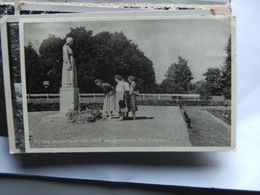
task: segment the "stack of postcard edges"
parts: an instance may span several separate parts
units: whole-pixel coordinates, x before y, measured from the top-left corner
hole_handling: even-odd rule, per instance
[[[5,99],[10,153],[87,152],[170,152],[185,151],[190,152],[221,151],[235,151],[236,117],[236,67],[235,20],[231,12],[231,4],[227,0],[209,1],[161,1],[157,0],[145,1],[114,1],[104,0],[97,3],[90,1],[59,1],[51,2],[45,1],[11,2],[13,15],[6,15],[1,17],[1,40],[4,90],[5,94],[1,101]]]

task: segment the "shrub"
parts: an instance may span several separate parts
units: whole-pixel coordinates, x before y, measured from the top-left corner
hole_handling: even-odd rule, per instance
[[[178,105],[187,106],[226,106],[224,105],[230,106],[230,102],[222,101],[204,100],[186,100],[182,99],[182,100],[146,100],[137,100],[137,104],[140,105],[158,106],[180,106]]]
[[[69,124],[70,123],[83,124],[89,122],[94,122],[98,119],[102,119],[102,113],[99,109],[91,108],[93,109],[80,110],[76,111],[70,110],[70,111],[66,113],[66,116]]]
[[[28,103],[28,111],[31,112],[48,111],[59,111],[59,104],[58,102],[54,103],[49,103],[45,102],[47,103]],[[103,103],[81,103],[80,106],[80,110],[84,110],[88,109],[99,110],[97,109],[101,110],[102,108]]]
[[[137,100],[137,105],[154,106],[180,106],[178,105],[187,106],[230,106],[230,101],[223,101],[203,100],[188,100],[183,99],[179,100]],[[49,103],[45,102],[47,103],[28,103],[28,111],[30,112],[49,111],[59,111],[59,103]],[[80,106],[80,110],[85,110],[89,109],[94,111],[97,110],[102,110],[103,103],[81,103]]]

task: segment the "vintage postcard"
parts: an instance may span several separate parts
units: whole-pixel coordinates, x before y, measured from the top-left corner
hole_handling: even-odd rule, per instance
[[[21,80],[14,85],[19,93],[12,95],[20,100],[22,115],[21,137],[25,138],[24,152],[78,152],[151,151],[227,151],[235,148],[235,65],[234,61],[235,49],[234,18],[225,16],[156,16],[150,17],[140,16],[130,17],[87,17],[56,19],[20,19],[20,27],[7,25],[8,33],[13,28],[20,32],[20,42],[15,45],[20,46],[21,72],[17,74]],[[10,62],[10,71],[13,66]],[[12,41],[9,36],[8,42]],[[10,74],[11,81],[14,80]]]
[[[20,20],[20,39],[23,109],[25,137],[25,152],[32,152],[139,151],[192,151],[229,150],[234,148],[234,137],[232,115],[232,98],[232,55],[231,51],[232,43],[232,18],[224,16],[211,17],[133,17],[64,19],[51,20],[45,19]]]

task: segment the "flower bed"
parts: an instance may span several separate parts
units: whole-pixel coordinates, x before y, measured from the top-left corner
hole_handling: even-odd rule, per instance
[[[66,116],[69,124],[70,123],[82,124],[90,122],[94,122],[99,119],[102,119],[102,111],[101,113],[100,109],[94,108],[90,109],[89,109],[78,111],[74,111],[72,110],[67,113],[66,112]]]
[[[209,112],[218,118],[219,118],[228,124],[232,125],[231,124],[231,111],[229,110],[225,110],[209,109],[204,109]]]

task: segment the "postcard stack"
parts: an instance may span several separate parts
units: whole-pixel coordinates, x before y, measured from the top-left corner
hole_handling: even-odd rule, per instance
[[[104,152],[201,152],[234,151],[236,144],[236,34],[235,19],[231,11],[231,3],[226,0],[199,1],[179,0],[145,0],[137,1],[103,0],[98,3],[90,0],[82,1],[31,1],[22,2],[16,1],[1,3],[1,80],[1,135],[8,133],[10,153]]]

